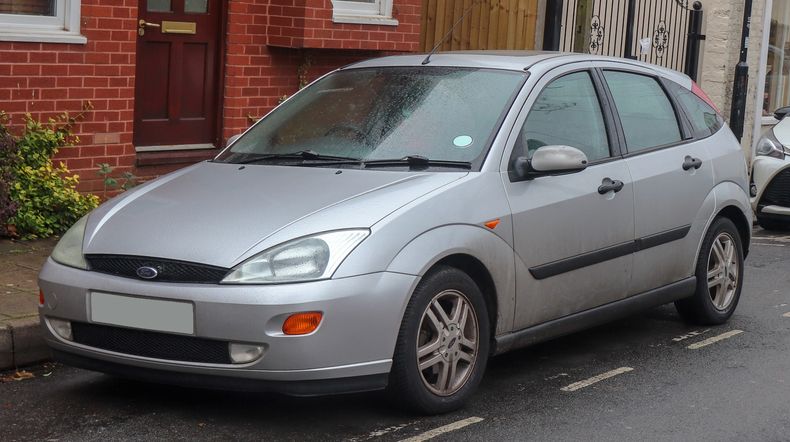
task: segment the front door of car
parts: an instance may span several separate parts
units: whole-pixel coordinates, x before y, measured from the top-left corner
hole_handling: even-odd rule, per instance
[[[513,216],[517,290],[515,328],[520,329],[615,301],[626,296],[631,271],[634,228],[633,215],[633,187],[627,167],[619,156],[608,108],[602,105],[599,77],[584,63],[558,68],[545,75],[534,87],[509,138],[512,148],[505,156],[502,175]],[[520,156],[530,157],[535,150],[544,145],[565,145],[577,148],[587,155],[589,163],[586,169],[576,173],[542,176],[520,181],[513,171],[513,162]],[[618,183],[615,191],[601,187],[611,182]]]
[[[634,180],[635,204],[635,236],[639,249],[634,256],[634,271],[629,292],[636,295],[686,278],[693,274],[696,253],[706,225],[715,208],[712,198],[706,201],[714,186],[713,164],[704,140],[693,140],[690,128],[684,120],[683,113],[668,93],[666,86],[651,70],[628,66],[626,71],[618,63],[599,63],[602,75],[612,97],[614,113],[619,117],[625,142],[624,151],[625,161]]]

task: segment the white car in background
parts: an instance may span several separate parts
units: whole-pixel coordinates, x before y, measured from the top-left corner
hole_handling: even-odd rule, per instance
[[[790,112],[790,107],[784,107],[776,110],[774,116],[781,121],[775,126],[767,131],[759,141],[756,148],[756,155],[752,165],[752,182],[750,188],[752,207],[756,214],[759,225],[765,229],[772,230],[779,230],[790,229],[790,146],[790,119],[783,118]]]

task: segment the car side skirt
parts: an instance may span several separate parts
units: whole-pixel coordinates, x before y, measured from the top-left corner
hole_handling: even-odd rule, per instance
[[[496,337],[495,344],[492,354],[499,354],[512,350],[556,338],[627,316],[637,311],[648,309],[691,296],[695,293],[697,278],[693,276],[677,282],[617,301],[521,330]]]

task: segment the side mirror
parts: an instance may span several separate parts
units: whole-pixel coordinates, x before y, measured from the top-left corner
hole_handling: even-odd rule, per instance
[[[781,120],[786,117],[789,112],[790,114],[790,106],[786,106],[788,107],[783,107],[776,109],[774,113],[774,117],[778,120]]]
[[[233,144],[242,134],[238,134],[231,136],[228,140],[226,146],[229,146]]]
[[[587,167],[588,161],[585,153],[578,149],[573,147],[560,145],[551,145],[538,148],[534,153],[531,159],[524,157],[517,157],[514,164],[514,169],[516,177],[521,180],[525,180],[534,178],[538,176],[565,174],[578,172],[583,170]]]

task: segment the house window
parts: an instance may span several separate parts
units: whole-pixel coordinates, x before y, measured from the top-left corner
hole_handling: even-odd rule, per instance
[[[774,2],[772,8],[768,46],[765,87],[763,105],[763,116],[771,116],[777,108],[790,105],[790,2]]]
[[[397,25],[398,21],[392,17],[392,8],[393,0],[332,0],[333,8],[333,22],[338,23],[372,24],[385,25]]]
[[[79,33],[80,20],[80,0],[0,0],[0,41],[19,41],[69,43],[86,43],[86,38]]]

